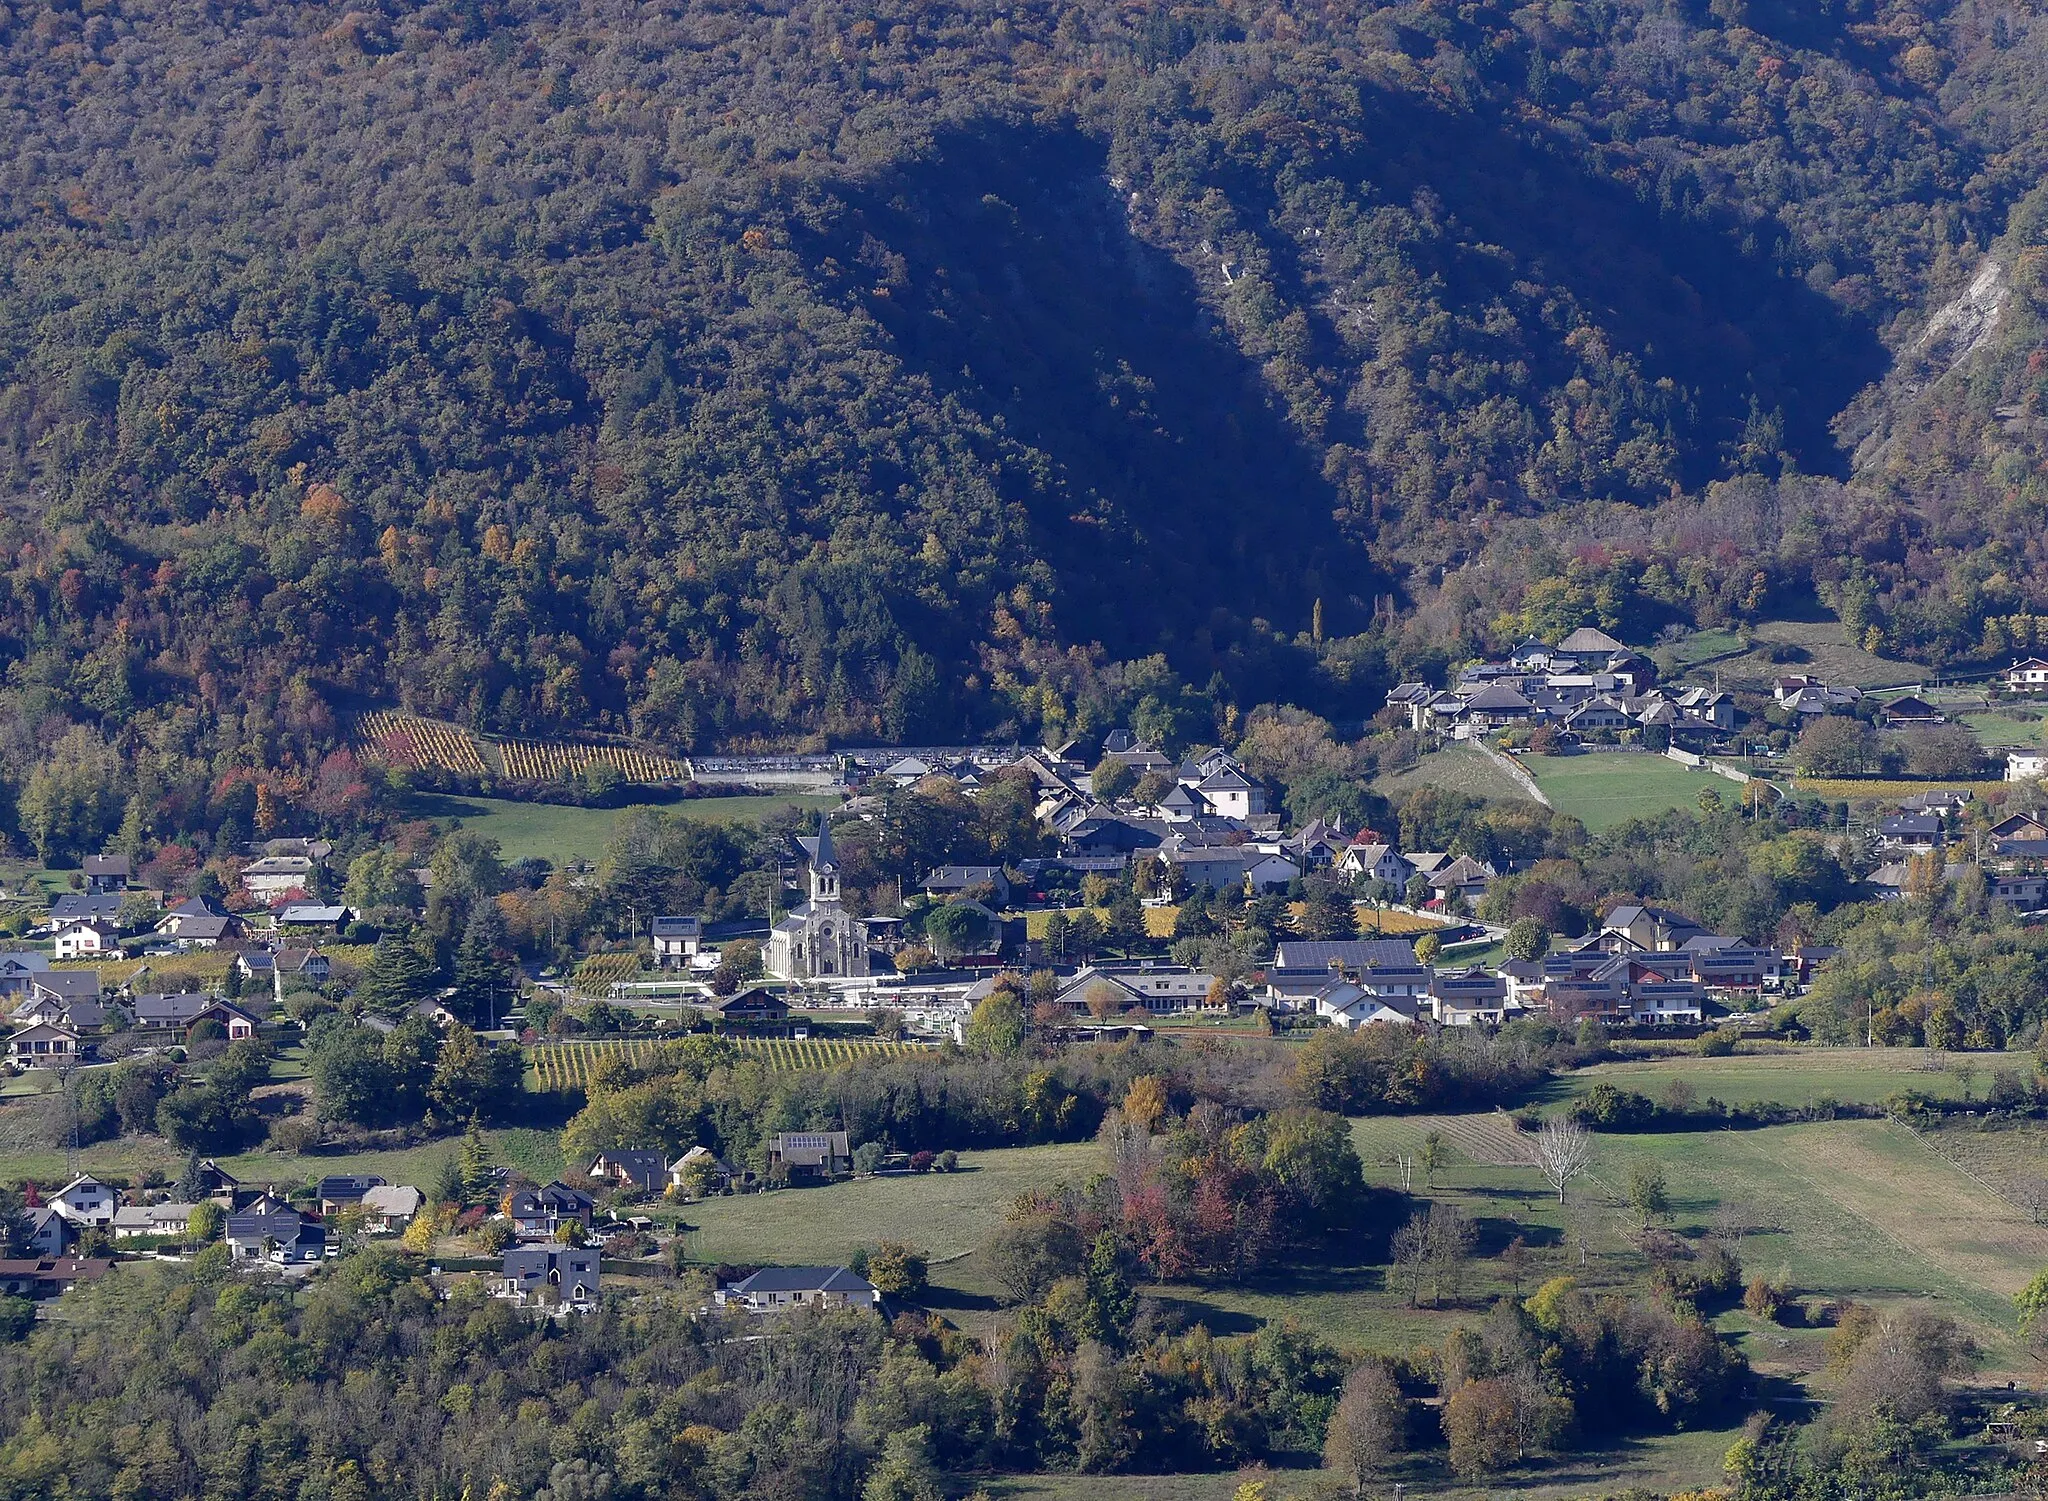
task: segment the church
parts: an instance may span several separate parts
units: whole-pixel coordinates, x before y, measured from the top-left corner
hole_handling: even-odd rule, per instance
[[[770,975],[787,980],[866,976],[870,973],[869,944],[866,922],[845,910],[841,903],[839,868],[833,848],[829,815],[821,813],[817,838],[797,840],[805,852],[808,899],[783,918],[772,928],[764,956],[764,967]]]

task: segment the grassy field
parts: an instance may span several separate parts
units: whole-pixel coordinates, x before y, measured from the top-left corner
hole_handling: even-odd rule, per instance
[[[858,1248],[893,1239],[919,1245],[934,1259],[956,1257],[979,1246],[999,1219],[1003,1206],[1027,1189],[1083,1180],[1103,1165],[1102,1149],[1092,1143],[962,1153],[957,1173],[882,1177],[815,1187],[711,1199],[685,1207],[691,1257],[699,1261],[796,1265],[842,1263]],[[953,1263],[942,1280],[957,1288]],[[970,1290],[985,1295],[988,1289],[972,1277]]]
[[[1929,670],[1925,666],[1869,653],[1850,643],[1846,629],[1837,621],[1777,621],[1758,622],[1748,633],[1761,647],[1743,656],[1716,663],[1713,671],[1721,676],[1724,686],[1733,687],[1737,682],[1765,684],[1782,675],[1807,674],[1827,681],[1862,686],[1908,683],[1922,680]],[[1793,660],[1773,661],[1764,646],[1792,647]]]
[[[419,795],[410,800],[409,810],[418,816],[435,819],[459,819],[463,827],[497,839],[506,861],[538,856],[559,865],[578,860],[597,860],[604,855],[614,825],[622,815],[642,807],[658,807],[678,815],[717,822],[758,819],[780,808],[791,807],[814,810],[836,807],[839,800],[832,796],[782,795],[701,799],[607,809],[473,797]]]
[[[1563,1075],[1550,1083],[1550,1098],[1560,1104],[1604,1083],[1657,1098],[1675,1080],[1685,1080],[1701,1103],[1711,1096],[1731,1105],[1773,1102],[1804,1106],[1826,1098],[1845,1103],[1876,1103],[1909,1089],[1942,1098],[1981,1095],[1995,1070],[2002,1067],[2032,1068],[2032,1055],[1948,1054],[1933,1063],[1927,1050],[1918,1048],[1804,1048],[1785,1052],[1710,1058],[1678,1054],[1663,1058],[1604,1063]]]
[[[1602,831],[1630,818],[1653,816],[1675,807],[1695,811],[1699,792],[1710,787],[1731,805],[1741,794],[1741,786],[1711,773],[1690,769],[1660,755],[1638,753],[1597,752],[1563,757],[1529,756],[1522,762],[1557,810],[1576,816],[1592,831]]]
[[[2037,709],[1993,710],[1957,715],[1958,721],[1969,727],[1988,748],[2036,748],[2048,743],[2048,716]]]
[[[1709,1429],[1638,1439],[1613,1448],[1568,1454],[1546,1464],[1531,1465],[1476,1485],[1456,1482],[1427,1460],[1413,1461],[1390,1477],[1402,1482],[1404,1496],[1439,1501],[1475,1501],[1504,1496],[1549,1501],[1641,1491],[1663,1495],[1708,1486],[1720,1480],[1722,1456],[1739,1435],[1739,1429]],[[1277,1499],[1307,1491],[1320,1477],[1317,1473],[1277,1470],[1168,1475],[1095,1475],[1039,1474],[976,1480],[996,1501],[1228,1501],[1247,1479],[1267,1479],[1268,1495]]]
[[[1397,804],[1418,786],[1429,785],[1498,801],[1528,801],[1521,788],[1478,748],[1467,744],[1455,744],[1423,756],[1413,768],[1377,778],[1373,789]]]

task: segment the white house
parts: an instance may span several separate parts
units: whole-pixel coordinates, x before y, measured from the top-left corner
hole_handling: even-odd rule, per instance
[[[366,1232],[373,1234],[394,1233],[404,1230],[423,1207],[425,1197],[417,1187],[379,1184],[364,1191],[360,1202]]]
[[[1326,1018],[1335,1026],[1345,1030],[1353,1030],[1376,1023],[1406,1025],[1414,1021],[1420,1008],[1412,997],[1380,994],[1354,981],[1339,979],[1333,981],[1315,996],[1315,1013]]]
[[[2048,692],[2048,662],[2038,657],[2032,657],[2013,663],[2006,672],[2006,686],[2009,691],[2031,693]]]
[[[720,1305],[738,1305],[754,1312],[778,1312],[802,1306],[879,1308],[881,1293],[866,1279],[843,1267],[766,1267],[747,1278],[719,1289],[714,1297]]]
[[[74,1224],[105,1226],[112,1225],[117,1205],[115,1191],[88,1175],[80,1175],[48,1199],[49,1206]]]
[[[168,1202],[159,1204],[126,1206],[116,1210],[112,1223],[115,1239],[166,1236],[182,1236],[188,1232],[195,1204]]]
[[[294,892],[305,892],[312,880],[315,863],[311,858],[301,855],[267,856],[253,862],[241,871],[241,884],[252,897],[267,904],[272,903]]]
[[[657,916],[651,921],[651,934],[656,965],[661,968],[688,967],[689,960],[698,954],[702,938],[702,920],[695,916]]]
[[[53,942],[53,957],[62,960],[96,957],[118,949],[116,924],[103,919],[71,921],[57,930]]]
[[[2048,751],[2008,751],[2005,778],[2009,782],[2020,782],[2040,779],[2048,774]]]

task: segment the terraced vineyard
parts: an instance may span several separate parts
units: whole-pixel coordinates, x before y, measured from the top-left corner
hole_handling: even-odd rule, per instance
[[[614,982],[631,978],[640,972],[638,955],[630,953],[609,953],[590,956],[579,963],[574,974],[574,983],[578,989],[591,993],[606,992]]]
[[[388,764],[436,768],[473,776],[484,776],[488,770],[471,735],[452,725],[399,712],[382,710],[363,714],[357,721],[355,740],[360,751]]]
[[[526,1050],[529,1089],[551,1091],[585,1087],[599,1062],[619,1057],[631,1061],[650,1058],[662,1043],[650,1038],[598,1038],[540,1044]],[[901,1055],[916,1050],[908,1043],[832,1038],[792,1039],[738,1039],[745,1056],[777,1073],[824,1069],[860,1059]]]
[[[690,780],[691,770],[686,762],[629,748],[602,744],[560,741],[506,740],[498,742],[506,776],[520,780],[563,781],[578,779],[594,764],[609,764],[629,783],[653,783]]]

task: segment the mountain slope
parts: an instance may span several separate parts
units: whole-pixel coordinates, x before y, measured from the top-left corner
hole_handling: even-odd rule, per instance
[[[148,726],[194,704],[207,730],[269,758],[310,756],[341,706],[392,696],[499,731],[607,725],[687,747],[804,733],[925,737],[1094,722],[1143,701],[1188,721],[1277,697],[1356,715],[1419,649],[1389,610],[1482,630],[1495,599],[1439,600],[1435,580],[1540,517],[1667,505],[1710,484],[1851,473],[1830,424],[1886,371],[1885,341],[1969,275],[2040,168],[2044,23],[1980,5],[1362,5],[1351,7],[820,4],[805,11],[556,0],[324,10],[281,4],[44,9],[0,4],[0,245],[0,485],[10,589],[0,620],[15,719]],[[1701,612],[1753,596],[1746,560],[1721,560],[1657,608]]]

